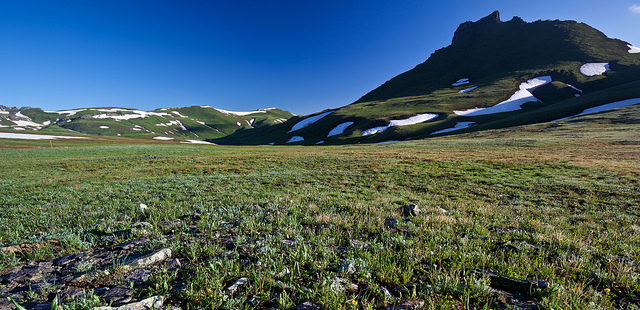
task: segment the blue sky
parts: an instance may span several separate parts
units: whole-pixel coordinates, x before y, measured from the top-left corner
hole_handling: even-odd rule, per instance
[[[237,111],[276,107],[298,114],[308,114],[349,104],[394,76],[410,69],[427,59],[432,52],[449,44],[457,25],[468,20],[475,21],[496,10],[500,11],[502,20],[509,20],[515,15],[529,21],[544,19],[576,20],[588,24],[611,36],[640,47],[640,0],[603,2],[594,0],[547,1],[412,1],[352,0],[330,1],[171,1],[121,0],[9,1],[0,0],[0,104],[7,106],[31,106],[51,110],[104,106],[112,106],[145,109],[202,105]]]

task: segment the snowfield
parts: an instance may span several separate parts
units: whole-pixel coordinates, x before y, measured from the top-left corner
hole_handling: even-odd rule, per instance
[[[109,127],[110,126],[105,126],[103,125],[98,127],[101,129],[108,129]]]
[[[558,119],[551,121],[553,122],[567,119],[583,115],[591,114],[600,112],[613,109],[625,107],[633,105],[640,103],[640,98],[632,98],[634,99],[629,99],[615,102],[594,107],[586,109],[582,112],[578,114],[571,116]]]
[[[166,141],[171,140],[173,140],[173,138],[169,137],[159,136],[154,137],[153,139]]]
[[[478,86],[474,86],[472,87],[458,91],[458,93],[464,93],[472,91],[478,88]]]
[[[475,122],[457,122],[455,126],[451,128],[448,128],[444,129],[434,132],[431,133],[431,135],[449,132],[458,130],[466,128],[471,126],[475,124]]]
[[[438,117],[438,114],[427,113],[425,114],[419,114],[415,116],[406,119],[398,120],[391,120],[388,126],[381,126],[372,128],[361,132],[361,135],[365,136],[370,135],[376,134],[382,132],[391,127],[396,126],[403,126],[416,124],[428,121]]]
[[[633,54],[634,53],[640,53],[640,48],[636,47],[633,46],[628,44],[629,49],[628,52]]]
[[[92,118],[97,119],[113,119],[117,121],[124,120],[134,119],[139,118],[144,118],[152,116],[171,116],[170,114],[162,112],[152,112],[137,110],[131,110],[119,109],[116,108],[112,109],[99,109],[96,111],[105,112],[131,112],[131,114],[116,115],[110,114],[103,114],[93,115]]]
[[[469,78],[464,78],[460,79],[451,85],[455,87],[456,86],[460,86],[466,84],[470,83],[469,82]]]
[[[37,134],[28,134],[14,133],[10,133],[0,132],[0,138],[15,139],[37,140],[41,140],[46,139],[44,140],[57,139],[88,139],[88,137],[68,136],[43,135]]]
[[[587,76],[592,77],[592,76],[601,75],[605,72],[610,71],[609,64],[607,63],[587,63],[583,65],[582,65],[580,69],[580,71],[583,75]]]
[[[347,121],[349,122],[345,122],[338,125],[334,128],[328,133],[327,137],[331,137],[331,136],[343,134],[346,129],[354,123],[353,121]]]
[[[295,124],[287,133],[289,133],[306,127],[314,123],[327,115],[332,113],[334,111],[328,111],[330,112],[325,112],[302,120]]]
[[[540,101],[529,92],[540,86],[551,82],[552,80],[550,76],[542,76],[540,77],[534,78],[520,84],[519,86],[519,90],[514,93],[510,98],[491,107],[487,108],[474,108],[466,110],[457,111],[453,111],[454,114],[464,116],[474,116],[491,114],[505,112],[515,111],[521,109],[521,105],[528,102]]]
[[[266,113],[266,111],[273,108],[266,109],[262,110],[263,109],[251,111],[230,111],[221,109],[213,108],[213,109],[218,111],[224,114],[229,115],[244,116],[259,113]],[[206,106],[202,106],[205,107],[211,108],[212,107]]]
[[[290,143],[304,141],[304,138],[300,136],[294,136],[290,138],[290,140],[285,143]]]

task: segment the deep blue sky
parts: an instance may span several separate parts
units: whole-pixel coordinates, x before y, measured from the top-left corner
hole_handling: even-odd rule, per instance
[[[51,110],[104,106],[113,106],[146,109],[202,105],[237,111],[276,107],[298,114],[307,114],[351,103],[380,84],[426,60],[432,52],[449,44],[457,26],[464,21],[479,19],[499,9],[503,21],[517,15],[528,21],[543,19],[575,20],[587,23],[609,35],[640,47],[640,0],[618,0],[605,2],[598,0],[479,1],[475,0],[437,1],[340,0],[334,1],[215,1],[70,0],[60,1],[0,0],[0,104],[8,106],[31,106]]]

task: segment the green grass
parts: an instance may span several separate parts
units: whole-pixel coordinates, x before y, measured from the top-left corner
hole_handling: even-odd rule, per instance
[[[489,310],[500,297],[494,294],[487,278],[469,271],[473,269],[492,270],[506,277],[547,280],[551,289],[531,292],[529,298],[549,309],[620,308],[640,294],[637,262],[640,245],[638,220],[640,201],[640,144],[638,126],[628,121],[638,108],[623,110],[567,121],[558,124],[534,125],[396,144],[323,147],[247,147],[197,146],[165,143],[141,144],[135,140],[115,139],[102,144],[96,141],[61,141],[65,147],[40,147],[41,141],[20,142],[21,150],[4,141],[0,165],[0,242],[2,246],[53,239],[61,240],[61,247],[14,255],[1,254],[0,265],[6,267],[91,248],[102,235],[129,227],[142,219],[154,225],[151,237],[157,246],[172,246],[185,265],[182,279],[187,283],[176,291],[176,276],[169,273],[155,275],[157,281],[143,294],[151,295],[171,291],[184,308],[233,309],[270,308],[293,309],[307,299],[328,309],[376,309],[400,300],[423,299],[428,309],[472,308]],[[409,203],[419,204],[423,211],[405,223],[396,210]],[[337,275],[361,287],[355,291],[335,291],[331,285]],[[397,218],[410,235],[395,233],[383,224],[386,218]],[[249,281],[230,296],[223,291],[241,277]],[[338,274],[340,266],[351,263],[357,268],[354,274]],[[201,213],[200,219],[178,221],[179,216]],[[197,225],[203,236],[188,234],[188,225]],[[162,236],[173,231],[177,238],[165,242]],[[366,247],[352,246],[352,239],[368,243]],[[143,212],[138,208],[142,202],[150,207]],[[275,276],[287,267],[289,274]]]

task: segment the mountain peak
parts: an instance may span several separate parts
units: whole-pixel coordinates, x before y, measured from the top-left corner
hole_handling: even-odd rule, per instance
[[[475,22],[467,21],[459,25],[459,26],[455,32],[452,41],[452,45],[464,38],[470,38],[480,33],[486,32],[488,29],[494,25],[501,23],[499,11],[496,10],[487,16]]]

